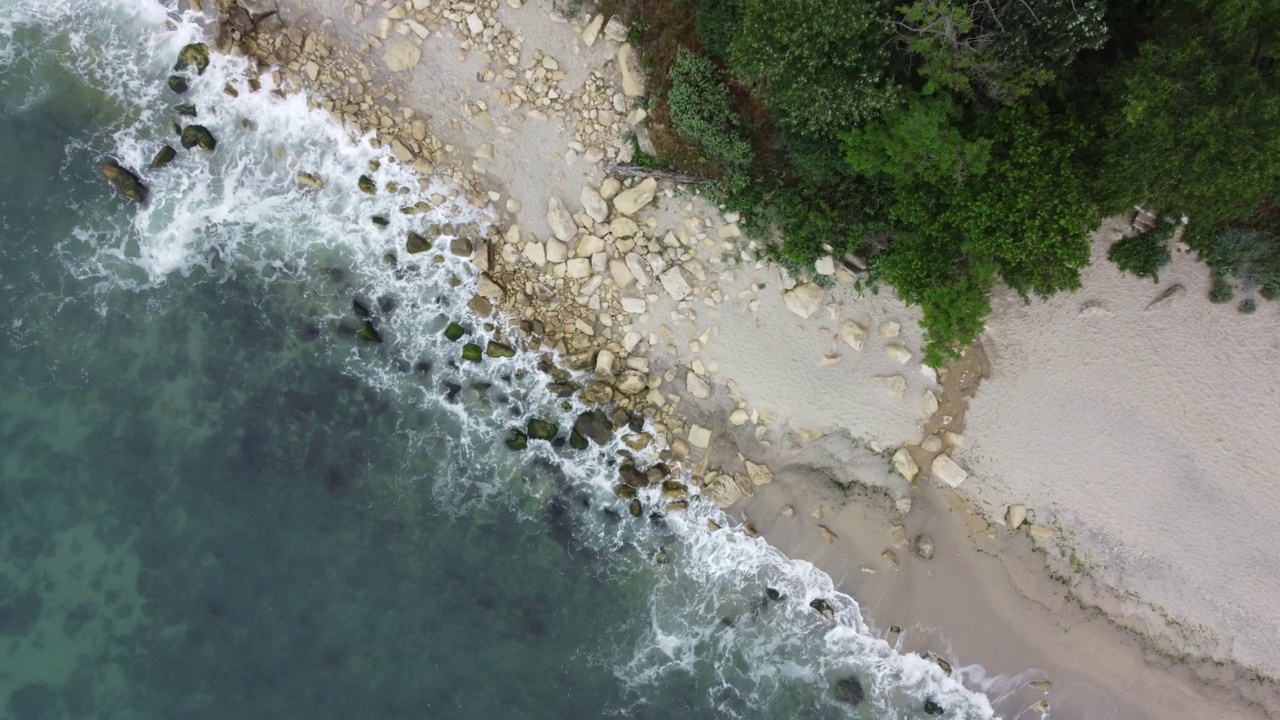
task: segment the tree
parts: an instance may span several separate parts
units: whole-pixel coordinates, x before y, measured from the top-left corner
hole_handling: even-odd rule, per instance
[[[929,82],[925,90],[941,88],[1009,103],[1054,79],[1056,71],[1068,65],[1081,50],[1098,48],[1106,41],[1105,8],[1101,0],[918,0],[900,7],[894,24],[900,44],[920,60],[919,74]]]
[[[764,96],[778,124],[786,130],[809,137],[835,140],[841,134],[871,117],[891,100],[895,91],[889,72],[890,53],[887,45],[892,33],[886,5],[874,0],[739,0],[740,21],[739,32],[729,45],[728,64],[732,73]]]
[[[985,172],[992,142],[987,138],[966,139],[955,124],[962,110],[947,92],[932,95],[910,94],[903,103],[884,112],[880,117],[845,135],[846,162],[853,172],[871,177],[882,176],[898,187],[922,180],[934,184],[963,183],[966,177],[980,175]]]

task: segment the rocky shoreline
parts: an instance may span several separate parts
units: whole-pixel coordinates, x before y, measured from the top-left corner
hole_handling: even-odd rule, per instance
[[[621,178],[607,174],[647,141],[644,79],[624,23],[595,14],[569,19],[552,9],[523,8],[539,42],[503,18],[522,7],[522,0],[385,2],[325,0],[217,0],[216,50],[243,54],[274,71],[278,85],[307,89],[314,104],[388,148],[398,161],[453,184],[473,205],[494,207],[497,216],[486,234],[459,228],[449,251],[471,258],[479,273],[471,310],[495,326],[499,338],[486,349],[491,356],[519,350],[545,354],[541,365],[554,393],[606,409],[582,414],[570,442],[604,439],[602,427],[630,427],[623,441],[634,451],[654,449],[657,460],[649,469],[624,464],[616,491],[641,515],[635,489],[661,483],[668,510],[685,507],[684,485],[668,476],[679,467],[721,508],[736,510],[744,531],[774,536],[744,509],[762,485],[829,431],[793,423],[720,376],[718,363],[700,356],[721,334],[715,319],[723,306],[757,318],[766,283],[745,281],[745,271],[765,268],[758,242],[743,236],[735,218],[690,189],[651,178]],[[909,553],[925,561],[934,557],[934,538],[902,531],[925,476],[957,488],[968,474],[949,454],[962,444],[965,406],[988,367],[980,345],[940,373],[920,364],[903,313],[851,318],[841,304],[858,297],[865,264],[858,258],[819,259],[807,283],[780,276],[783,292],[769,288],[791,317],[811,322],[829,317],[830,350],[816,362],[829,367],[880,351],[869,385],[913,430],[867,441],[860,457],[878,458],[888,479],[870,483],[871,495],[882,496],[891,531],[855,555],[896,569]],[[1023,552],[1055,535],[1022,505],[1010,505],[995,523],[975,519],[968,530],[975,535],[1025,527]],[[771,522],[807,515],[806,533],[820,545],[844,545],[842,527],[790,502],[771,511]],[[457,63],[458,69],[425,79],[413,72],[432,62]],[[547,435],[547,427],[514,429],[511,446]],[[450,49],[432,56],[433,38]]]

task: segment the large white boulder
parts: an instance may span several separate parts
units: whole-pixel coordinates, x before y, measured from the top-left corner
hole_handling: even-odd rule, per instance
[[[679,265],[667,269],[660,276],[660,280],[664,288],[674,301],[680,301],[689,295],[692,291],[690,284],[685,278]]]
[[[957,487],[966,479],[968,475],[966,470],[944,453],[935,457],[931,467],[934,477],[953,488]]]
[[[784,303],[789,310],[799,316],[806,319],[813,315],[821,306],[826,293],[824,289],[814,283],[802,283],[784,293]]]
[[[629,216],[637,212],[651,202],[656,194],[657,182],[654,178],[647,178],[634,186],[618,193],[613,200],[614,209],[619,213]]]
[[[546,219],[551,230],[557,239],[567,242],[576,232],[577,228],[572,216],[557,197],[552,197],[549,202]]]

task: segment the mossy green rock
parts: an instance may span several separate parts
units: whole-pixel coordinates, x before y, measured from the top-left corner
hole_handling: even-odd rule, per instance
[[[167,84],[170,90],[177,94],[185,94],[190,88],[185,78],[179,75],[172,75],[168,77]]]
[[[185,46],[180,50],[177,61],[174,66],[174,71],[181,71],[189,67],[195,67],[198,74],[202,74],[207,69],[209,62],[209,47],[202,43],[193,43]]]
[[[543,420],[535,418],[531,418],[528,422],[527,427],[527,435],[533,439],[548,440],[554,439],[558,431],[558,427],[553,423]]]
[[[445,337],[449,340],[455,342],[463,337],[466,332],[465,328],[457,322],[451,322],[446,328],[444,332]]]
[[[381,343],[382,337],[370,320],[364,320],[358,333],[359,338],[368,342]]]
[[[352,303],[352,307],[353,311],[358,317],[365,318],[371,317],[371,311],[367,304],[358,298],[353,298]]]
[[[516,353],[515,349],[508,345],[495,341],[490,341],[487,345],[487,354],[492,357],[513,357]]]
[[[376,183],[372,178],[366,175],[361,175],[358,180],[358,186],[361,191],[371,195],[375,194],[377,190]]]
[[[510,429],[511,436],[505,440],[506,446],[512,450],[518,451],[527,449],[528,443],[528,438],[524,433],[517,429]]]
[[[430,244],[425,237],[415,232],[410,231],[407,236],[406,247],[407,251],[411,254],[415,254],[423,252],[430,249]]]
[[[213,151],[216,147],[217,143],[215,138],[209,130],[203,126],[193,124],[183,128],[181,134],[181,144],[186,149],[190,149],[197,146],[206,151]]]
[[[177,114],[181,116],[196,117],[198,113],[195,105],[186,103],[174,107]]]
[[[389,221],[386,217],[382,216],[372,216],[371,220],[374,225],[381,228],[385,228],[389,225]]]
[[[585,450],[588,448],[589,444],[586,438],[575,430],[570,434],[569,443],[570,447],[576,450]]]
[[[574,430],[599,445],[607,443],[613,437],[613,427],[607,415],[599,410],[590,410],[579,415],[574,424]]]
[[[467,343],[463,346],[462,355],[462,359],[473,362],[480,362],[483,357],[483,352],[480,346],[474,343]]]
[[[149,165],[147,169],[156,170],[165,167],[175,159],[177,154],[175,149],[168,145],[166,145],[158,151]]]
[[[124,168],[112,159],[103,164],[102,173],[120,195],[130,200],[143,204],[147,198],[149,190],[134,173]]]
[[[643,506],[641,502],[638,498],[633,498],[630,502],[629,507],[629,511],[632,516],[638,518],[642,516],[643,512]]]

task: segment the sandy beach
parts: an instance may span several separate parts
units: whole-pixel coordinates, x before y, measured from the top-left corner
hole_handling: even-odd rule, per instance
[[[1000,295],[979,348],[940,375],[920,364],[919,314],[884,288],[873,294],[858,285],[856,268],[820,267],[803,283],[761,258],[760,245],[694,189],[664,182],[606,179],[605,164],[630,160],[629,133],[644,133],[643,80],[623,28],[587,11],[567,19],[546,1],[358,3],[351,0],[246,0],[223,8],[225,41],[253,52],[422,173],[437,173],[493,211],[494,230],[474,258],[480,272],[473,310],[512,321],[511,335],[597,374],[583,393],[649,417],[655,446],[684,467],[711,498],[784,552],[814,562],[859,602],[870,625],[883,635],[899,625],[901,651],[937,653],[969,687],[987,693],[1003,717],[1119,719],[1280,718],[1280,624],[1276,470],[1280,455],[1265,433],[1280,424],[1280,346],[1275,305],[1265,303],[1253,317],[1207,302],[1208,270],[1181,253],[1157,284],[1123,275],[1104,258],[1116,228],[1100,229],[1082,290],[1047,302]],[[1028,507],[1027,523],[1011,529],[1004,520],[1010,504]],[[1148,304],[1174,283],[1185,288],[1154,308]]]

